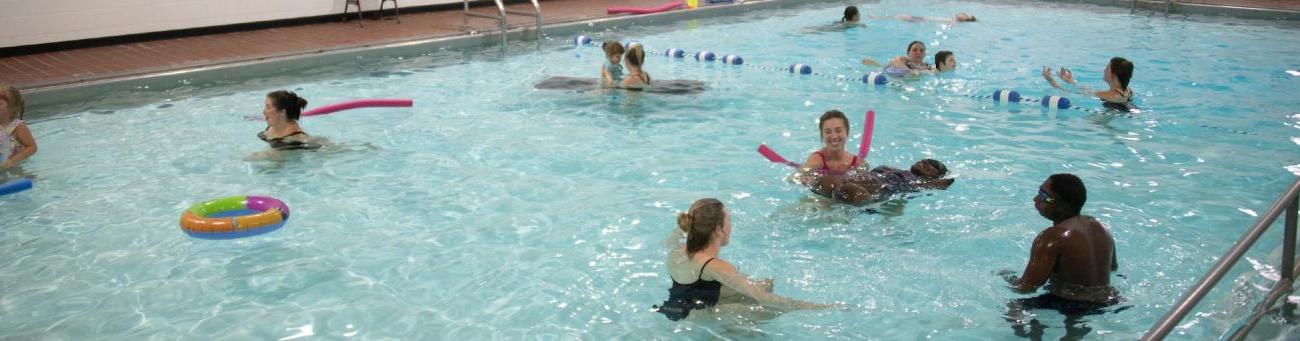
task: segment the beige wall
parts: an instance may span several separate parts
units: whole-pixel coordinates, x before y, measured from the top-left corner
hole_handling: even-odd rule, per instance
[[[0,47],[8,47],[133,34],[304,17],[342,13],[345,0],[0,0]],[[397,0],[404,7],[462,2],[458,0]],[[377,9],[381,0],[361,0],[362,7],[367,11]]]

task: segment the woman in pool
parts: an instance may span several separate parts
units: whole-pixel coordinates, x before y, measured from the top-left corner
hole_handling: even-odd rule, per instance
[[[843,17],[839,22],[846,25],[859,23],[860,17],[858,8],[855,6],[847,6],[844,10]]]
[[[696,200],[686,213],[679,214],[676,227],[666,243],[671,249],[668,255],[667,266],[673,284],[669,291],[669,298],[655,309],[674,321],[686,318],[694,310],[714,308],[721,304],[734,303],[744,303],[747,298],[760,305],[780,310],[815,309],[826,308],[830,305],[818,304],[783,297],[772,294],[771,282],[751,280],[737,270],[735,266],[719,257],[721,248],[728,245],[732,230],[730,217],[721,201],[711,198]],[[687,242],[682,246],[679,238],[684,231]]]
[[[1063,90],[1096,97],[1102,100],[1105,107],[1109,109],[1120,110],[1132,112],[1140,112],[1132,102],[1135,93],[1128,87],[1135,67],[1133,63],[1122,57],[1113,57],[1107,64],[1103,71],[1103,79],[1110,89],[1103,91],[1095,91],[1084,86],[1078,85],[1070,70],[1063,67],[1058,71],[1058,77],[1065,82],[1073,86],[1075,90],[1067,89],[1061,86],[1053,79],[1051,70],[1048,66],[1043,68],[1042,74],[1051,86]]]
[[[812,152],[802,166],[803,172],[814,172],[822,174],[844,175],[852,170],[865,167],[866,163],[855,155],[844,149],[848,138],[849,124],[846,117],[841,111],[831,110],[824,113],[819,119],[819,132],[823,145],[822,149]]]
[[[930,64],[925,62],[924,57],[926,53],[926,48],[923,42],[918,41],[914,41],[908,44],[906,55],[897,57],[889,63],[889,67],[901,68],[905,68],[915,72],[926,71],[930,71],[934,69]]]
[[[624,58],[624,62],[627,66],[627,73],[619,86],[631,90],[641,90],[651,85],[651,78],[649,74],[642,69],[645,54],[642,47],[638,44],[629,47]]]
[[[886,73],[899,74],[916,74],[926,72],[934,71],[934,66],[924,61],[924,57],[926,53],[925,44],[919,41],[914,41],[908,44],[906,55],[897,57],[889,62],[885,69]],[[867,58],[861,62],[865,65],[876,66],[881,65],[874,60]]]
[[[289,91],[279,90],[270,93],[265,97],[263,115],[269,126],[262,132],[258,133],[258,138],[268,143],[272,149],[279,150],[319,149],[321,145],[315,142],[313,138],[303,131],[298,122],[302,110],[307,104],[306,100]]]

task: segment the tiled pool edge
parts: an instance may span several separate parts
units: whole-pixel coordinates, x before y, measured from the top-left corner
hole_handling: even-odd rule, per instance
[[[1294,11],[1258,8],[1204,4],[1182,3],[1175,2],[1170,4],[1168,14],[1179,15],[1195,15],[1224,16],[1248,19],[1284,20],[1300,20],[1300,11]],[[1140,11],[1161,14],[1166,10],[1166,3],[1162,1],[1144,0],[1132,1],[1134,0],[1039,0],[1045,2],[1070,3],[1082,3],[1127,8],[1135,8]]]
[[[41,85],[24,91],[29,106],[43,106],[65,104],[101,94],[109,87],[116,89],[139,87],[159,88],[163,89],[182,86],[181,81],[197,79],[204,80],[257,77],[263,75],[289,72],[371,56],[416,56],[434,49],[461,49],[500,46],[501,37],[495,33],[483,34],[457,35],[378,43],[371,45],[258,57],[176,69],[112,75],[57,84]],[[600,31],[622,25],[637,24],[656,24],[741,14],[754,10],[802,6],[810,4],[844,2],[841,0],[752,0],[741,4],[706,6],[691,10],[682,10],[644,15],[612,17],[550,24],[543,27],[546,37],[538,41],[534,27],[519,27],[508,30],[507,37],[512,45],[521,41],[541,44],[566,40],[575,34]]]

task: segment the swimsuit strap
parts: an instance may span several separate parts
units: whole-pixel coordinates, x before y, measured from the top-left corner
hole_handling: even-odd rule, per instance
[[[704,271],[707,264],[717,258],[711,258],[705,262],[704,263],[701,267],[699,274],[697,276],[697,281],[703,280],[702,279],[702,275]]]

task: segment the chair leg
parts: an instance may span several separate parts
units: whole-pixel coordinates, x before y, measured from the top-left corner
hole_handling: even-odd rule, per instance
[[[350,5],[355,5],[358,9],[357,16],[358,14],[358,23],[363,18],[362,13],[362,8],[360,4],[360,0],[345,0],[345,8],[343,14],[342,21],[346,21],[347,17],[348,9]]]
[[[393,8],[395,12],[395,17],[398,23],[400,24],[400,12],[398,4],[396,0],[381,0],[380,15],[381,19],[382,17],[384,12],[383,11],[384,5],[387,1],[391,1],[395,3]]]

